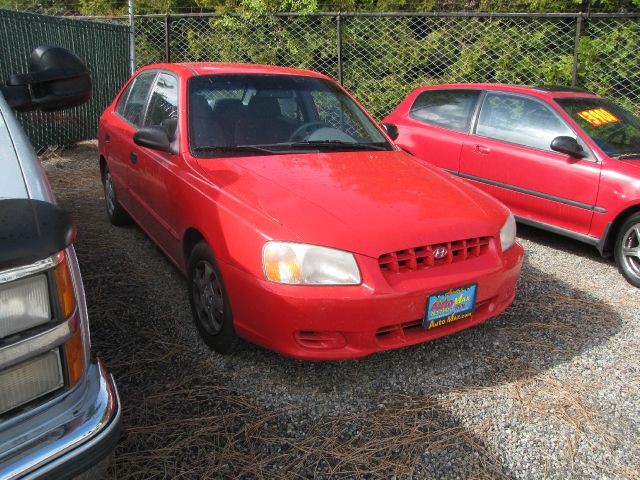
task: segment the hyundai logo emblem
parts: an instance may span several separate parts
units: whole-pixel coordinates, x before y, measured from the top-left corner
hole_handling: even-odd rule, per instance
[[[441,259],[447,256],[448,251],[446,247],[438,247],[433,251],[433,255],[435,259]]]

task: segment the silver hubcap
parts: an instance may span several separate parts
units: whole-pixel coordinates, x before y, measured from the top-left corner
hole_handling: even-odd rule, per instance
[[[622,247],[622,260],[627,271],[633,274],[640,279],[640,222],[631,226],[625,233],[623,237]]]
[[[105,197],[107,209],[109,214],[112,215],[115,209],[115,193],[113,185],[112,178],[109,172],[105,172]]]
[[[224,302],[220,280],[217,276],[211,264],[205,260],[201,260],[196,266],[192,279],[193,287],[193,298],[199,322],[208,334],[212,335],[216,335],[222,330],[222,326],[224,314]]]

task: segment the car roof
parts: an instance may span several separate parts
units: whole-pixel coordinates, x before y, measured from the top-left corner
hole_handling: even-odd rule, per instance
[[[427,89],[446,89],[450,88],[483,89],[497,91],[501,91],[531,95],[543,98],[585,97],[601,98],[592,92],[573,87],[552,85],[550,86],[532,86],[516,85],[496,83],[456,83],[454,84],[442,84],[430,86],[420,87],[420,90]]]
[[[172,70],[182,75],[191,76],[218,74],[261,74],[306,76],[320,78],[328,78],[327,76],[315,71],[268,65],[243,63],[203,62],[192,62],[188,63],[161,63],[148,65],[140,70],[157,69],[161,69]]]

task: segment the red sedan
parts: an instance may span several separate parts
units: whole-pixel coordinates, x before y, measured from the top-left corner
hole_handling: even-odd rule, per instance
[[[444,168],[491,194],[511,208],[519,221],[594,245],[604,257],[613,255],[622,274],[633,285],[640,288],[640,119],[628,111],[592,93],[566,87],[527,87],[487,84],[452,84],[417,88],[385,120],[397,135],[395,143],[419,158]]]
[[[485,194],[435,167],[427,165],[395,147],[384,132],[347,92],[329,78],[314,72],[254,65],[222,64],[156,64],[140,69],[101,116],[99,128],[100,163],[108,216],[115,225],[133,218],[187,277],[194,322],[205,343],[220,353],[232,352],[243,338],[289,356],[305,359],[336,359],[356,357],[433,339],[478,324],[502,312],[513,300],[523,257],[522,247],[515,242],[515,222],[508,209]]]

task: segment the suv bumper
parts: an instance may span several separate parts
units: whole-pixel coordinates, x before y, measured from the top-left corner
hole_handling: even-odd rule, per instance
[[[90,364],[80,385],[72,390],[24,414],[0,424],[0,478],[8,480],[19,479],[70,479],[90,470],[95,480],[105,471],[108,462],[103,461],[110,456],[120,437],[121,407],[117,391],[112,378],[106,371],[100,361],[96,360]]]

